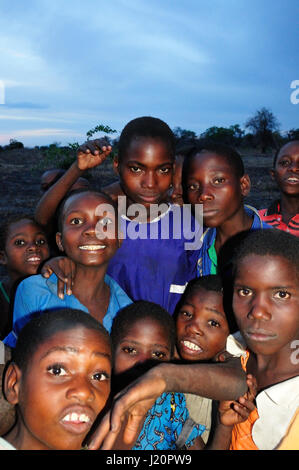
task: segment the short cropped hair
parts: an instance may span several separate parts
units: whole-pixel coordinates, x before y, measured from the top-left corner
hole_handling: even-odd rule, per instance
[[[237,178],[244,176],[245,170],[243,161],[241,155],[233,148],[224,144],[208,143],[203,144],[199,143],[191,148],[186,156],[184,161],[182,177],[183,185],[187,184],[186,183],[186,178],[188,177],[190,166],[193,160],[196,155],[201,153],[208,152],[214,153],[222,157],[224,157],[227,162],[234,172]]]
[[[172,317],[164,308],[157,304],[152,302],[140,300],[129,305],[120,310],[115,318],[114,318],[110,334],[112,343],[113,351],[115,351],[120,341],[124,337],[135,322],[146,319],[147,318],[152,319],[161,325],[161,328],[165,329],[169,335],[169,339],[171,348],[171,355],[173,355],[174,351],[176,336],[175,325]]]
[[[98,321],[89,314],[80,310],[67,308],[65,309],[58,309],[44,312],[33,317],[20,331],[15,348],[12,351],[12,360],[19,368],[25,374],[30,364],[31,359],[38,347],[58,332],[65,331],[79,327],[83,327],[97,331],[105,337],[108,342],[111,346],[109,333],[106,330]]]
[[[118,146],[118,157],[119,163],[123,159],[132,141],[141,138],[152,138],[161,140],[168,147],[171,159],[174,159],[175,153],[175,138],[173,133],[169,126],[165,122],[160,119],[148,116],[141,117],[131,120],[123,129],[120,136]]]
[[[5,247],[8,234],[10,227],[15,223],[19,222],[23,220],[27,220],[38,227],[44,234],[46,237],[46,233],[44,228],[39,224],[37,222],[32,215],[20,214],[16,214],[14,215],[8,216],[0,225],[0,250],[5,250]]]
[[[274,156],[273,163],[273,169],[275,169],[276,163],[277,162],[278,156],[282,148],[289,144],[294,143],[295,143],[299,144],[299,140],[295,139],[296,140],[291,140],[287,142],[277,150]]]
[[[233,266],[233,278],[236,275],[239,263],[243,260],[245,256],[251,255],[268,256],[279,256],[286,259],[296,270],[296,274],[299,280],[299,239],[295,236],[281,230],[273,228],[274,229],[259,230],[253,231],[247,234],[247,235],[240,243],[235,251],[232,262]]]
[[[203,289],[207,291],[211,291],[216,292],[223,294],[223,285],[221,276],[217,274],[209,274],[211,275],[206,275],[192,280],[188,283],[184,292],[181,299],[184,299],[190,295],[192,295],[194,291],[199,291],[197,290]]]

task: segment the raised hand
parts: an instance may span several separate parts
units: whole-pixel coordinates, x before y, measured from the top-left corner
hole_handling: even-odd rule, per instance
[[[42,277],[48,278],[54,273],[58,277],[57,288],[57,294],[59,298],[63,299],[66,290],[67,295],[72,295],[72,288],[74,281],[76,269],[75,263],[70,259],[66,257],[55,257],[45,262],[41,270]]]
[[[79,147],[77,154],[77,165],[80,171],[84,171],[95,167],[101,164],[111,152],[112,148],[104,139],[97,139],[95,140],[87,141]]]
[[[220,423],[226,426],[232,426],[246,420],[251,412],[255,409],[255,402],[254,402],[257,391],[257,382],[254,376],[248,373],[247,377],[247,381],[248,391],[241,397],[236,401],[224,401],[220,402],[218,411],[219,415]]]

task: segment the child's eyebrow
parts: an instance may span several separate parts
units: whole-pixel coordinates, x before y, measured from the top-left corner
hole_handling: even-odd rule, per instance
[[[70,352],[74,354],[78,354],[80,352],[79,349],[75,348],[71,346],[56,346],[52,348],[51,348],[43,355],[41,359],[42,359],[54,352],[60,351],[61,352]],[[111,358],[110,354],[98,351],[96,351],[91,354],[93,355],[108,358],[110,359]]]
[[[225,318],[226,318],[225,314],[222,312],[214,308],[210,307],[205,307],[206,310],[210,311],[219,315]]]
[[[141,343],[137,341],[135,341],[131,339],[126,339],[126,338],[122,340],[121,339],[120,344],[128,342],[134,345],[140,345]],[[170,349],[167,345],[163,344],[155,343],[153,344],[152,345],[152,346],[157,347],[162,347],[169,350]]]
[[[141,167],[146,168],[146,165],[142,164],[141,162],[137,160],[138,161],[133,160],[129,160],[128,162],[127,160],[127,164],[133,165],[133,164]],[[172,165],[175,163],[172,161],[167,161],[169,162],[165,162],[158,166],[158,168],[170,165]]]
[[[23,236],[23,237],[27,236],[26,232],[22,232],[20,233],[14,234],[13,233],[12,238]],[[42,232],[38,232],[34,235],[41,235],[45,236],[46,235]]]

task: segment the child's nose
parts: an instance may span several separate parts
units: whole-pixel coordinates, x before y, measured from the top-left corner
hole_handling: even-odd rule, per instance
[[[154,187],[156,183],[155,172],[149,171],[150,172],[146,172],[143,178],[142,184],[143,182],[143,187],[152,188]]]
[[[204,185],[206,186],[202,186],[201,193],[200,191],[199,198],[199,202],[202,203],[209,200],[213,199],[213,196],[208,185]]]
[[[256,294],[253,299],[251,303],[251,308],[248,317],[259,320],[266,320],[264,321],[270,320],[272,316],[271,313],[271,308],[268,301],[267,300],[266,296],[261,294]]]
[[[196,335],[203,336],[204,333],[202,328],[200,324],[199,326],[199,323],[195,321],[189,321],[187,327],[186,327],[188,332],[193,334]]]
[[[82,403],[91,402],[93,401],[95,397],[94,392],[92,386],[90,382],[86,377],[81,377],[79,376],[73,379],[68,389],[66,395],[68,399],[75,399],[79,402]]]

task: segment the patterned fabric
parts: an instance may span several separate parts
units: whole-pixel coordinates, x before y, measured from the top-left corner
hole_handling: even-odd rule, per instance
[[[292,218],[290,220],[288,224],[282,221],[282,218],[280,202],[281,201],[277,200],[272,203],[268,209],[261,209],[259,212],[261,219],[275,228],[288,232],[293,235],[299,236],[299,214],[297,214]]]
[[[180,393],[163,393],[156,401],[154,405],[147,414],[144,422],[143,427],[135,444],[132,450],[173,450],[177,449],[176,442],[178,439],[185,423],[188,420],[189,416],[184,395]],[[186,439],[185,444],[185,448],[189,448],[194,444],[194,440],[204,432],[205,426],[194,423],[194,427],[190,431],[189,435]]]

